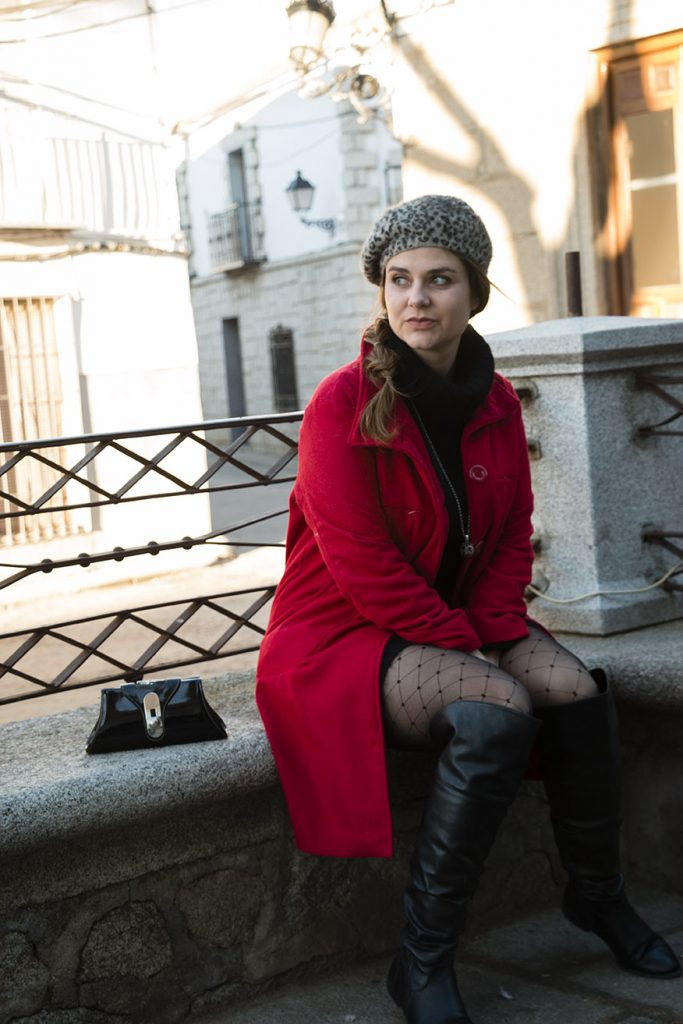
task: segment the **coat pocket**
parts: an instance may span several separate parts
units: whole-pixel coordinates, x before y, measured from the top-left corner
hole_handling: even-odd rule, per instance
[[[395,544],[408,560],[412,562],[419,557],[434,531],[436,524],[432,511],[414,503],[410,504],[384,503],[383,508],[384,516],[391,536]]]

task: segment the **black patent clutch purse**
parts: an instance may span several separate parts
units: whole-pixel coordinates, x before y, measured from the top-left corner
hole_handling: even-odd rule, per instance
[[[176,678],[126,684],[116,688],[102,689],[99,717],[87,741],[86,752],[92,754],[220,739],[225,739],[227,734],[224,722],[210,705],[206,697],[199,676],[185,679]]]

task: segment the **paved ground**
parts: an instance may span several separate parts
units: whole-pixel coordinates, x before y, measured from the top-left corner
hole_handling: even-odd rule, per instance
[[[600,941],[571,927],[555,909],[532,915],[519,923],[470,939],[459,960],[458,975],[468,1010],[476,1024],[681,1024],[683,1020],[683,979],[655,981],[621,971]],[[380,958],[321,979],[298,983],[267,998],[197,1019],[208,1024],[398,1024],[405,1019],[390,1001],[383,984],[389,960]],[[667,938],[679,955],[683,954],[683,898],[643,889],[634,892],[640,910]]]

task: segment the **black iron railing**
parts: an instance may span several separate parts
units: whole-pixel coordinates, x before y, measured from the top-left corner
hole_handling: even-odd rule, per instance
[[[667,389],[673,386],[683,386],[683,376],[667,374],[640,374],[636,379],[636,387],[643,390],[647,390],[654,394],[666,404],[676,410],[669,416],[655,424],[641,425],[638,429],[637,433],[640,438],[654,436],[683,436],[683,429],[666,429],[683,418],[683,399]]]
[[[208,217],[209,246],[212,268],[217,271],[235,269],[240,267],[262,263],[265,259],[258,222],[260,207],[258,203],[233,203],[224,210]]]
[[[655,544],[674,554],[677,558],[679,566],[683,564],[683,532],[647,530],[643,534],[643,540],[647,543]],[[666,590],[683,592],[683,581],[678,582],[677,577],[681,576],[680,568],[661,584],[662,588]]]
[[[0,444],[0,573],[0,592],[38,574],[129,559],[210,544],[240,546],[283,546],[281,541],[243,539],[245,530],[287,513],[284,507],[237,521],[203,534],[31,560],[31,543],[14,543],[38,535],[15,529],[26,521],[39,522],[56,516],[64,533],[60,545],[70,538],[68,516],[98,515],[100,509],[174,497],[237,491],[293,483],[297,441],[281,428],[296,426],[303,416],[300,411],[127,432],[93,434]],[[144,675],[256,651],[264,634],[267,609],[275,591],[276,579],[271,584],[146,605],[0,633],[0,705],[114,681],[138,679]],[[666,388],[683,384],[681,376],[649,375],[638,378],[638,387],[649,389],[676,411],[660,422],[638,428],[638,436],[680,436],[683,431],[666,429],[683,415],[683,402]],[[643,537],[683,559],[683,533],[650,529]],[[189,474],[181,467],[201,462],[201,472]],[[669,578],[664,587],[683,591],[683,585]],[[523,400],[535,397],[520,386],[517,391]],[[79,522],[79,546],[84,544],[83,522]],[[240,435],[228,444],[224,440],[237,430]],[[540,454],[530,440],[530,456]]]
[[[683,437],[683,429],[671,429],[673,424],[679,424],[683,428],[683,398],[670,390],[673,388],[683,388],[683,374],[639,374],[636,379],[636,388],[646,390],[657,396],[666,405],[673,408],[674,412],[662,420],[652,424],[640,425],[637,430],[637,437],[644,438],[661,436],[670,437]],[[677,556],[678,560],[683,561],[683,532],[648,529],[643,533],[643,540],[661,547]],[[663,589],[683,592],[683,584],[672,577],[662,584]]]
[[[91,510],[137,502],[293,483],[298,442],[281,428],[299,423],[302,412],[241,418],[153,429],[0,444],[0,524],[67,511]],[[0,633],[0,705],[119,680],[139,679],[145,674],[197,664],[257,650],[264,631],[266,613],[277,581],[270,585],[223,592],[71,619],[22,630]],[[0,567],[6,571],[0,589],[8,588],[31,576],[77,566],[87,569],[91,565],[209,544],[283,546],[281,541],[242,539],[245,529],[286,514],[284,507],[250,518],[244,518],[203,534],[32,561],[26,557],[31,545],[13,544],[7,536]],[[40,464],[43,485],[47,468],[50,481],[38,494],[27,494],[16,482],[36,480],[30,464]],[[201,463],[201,472],[188,474],[181,467]],[[227,445],[222,439],[237,429],[240,435]]]

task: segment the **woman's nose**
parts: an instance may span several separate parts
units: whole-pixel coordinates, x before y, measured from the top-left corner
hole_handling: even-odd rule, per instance
[[[416,307],[422,307],[428,304],[429,300],[424,290],[421,286],[416,284],[411,291],[409,298],[409,305]]]

